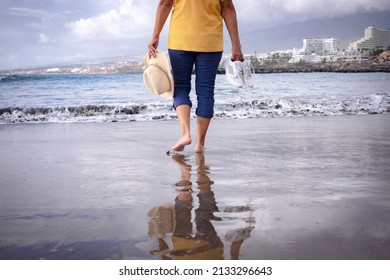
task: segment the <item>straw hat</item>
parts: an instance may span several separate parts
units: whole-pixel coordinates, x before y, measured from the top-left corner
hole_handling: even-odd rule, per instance
[[[173,100],[173,95],[174,87],[173,78],[168,58],[165,52],[159,51],[155,57],[149,58],[147,54],[144,59],[146,69],[144,70],[143,77],[144,83],[148,90],[155,94],[160,96],[168,100]]]

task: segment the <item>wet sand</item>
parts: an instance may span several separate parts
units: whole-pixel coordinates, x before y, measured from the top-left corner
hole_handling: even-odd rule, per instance
[[[179,133],[176,121],[105,123],[0,125],[0,259],[271,259],[390,259],[390,223],[388,217],[390,209],[390,115],[356,115],[356,116],[231,120],[214,120],[211,124],[205,156],[195,154],[192,145],[182,155],[168,156],[164,153],[175,141]]]

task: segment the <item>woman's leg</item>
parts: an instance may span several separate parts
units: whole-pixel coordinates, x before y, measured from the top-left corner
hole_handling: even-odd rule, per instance
[[[195,152],[198,153],[203,153],[205,150],[205,140],[207,132],[211,119],[212,118],[202,118],[204,117],[197,116],[197,135],[195,147]]]
[[[189,96],[191,89],[191,77],[193,66],[195,62],[195,58],[194,53],[190,52],[173,50],[169,50],[169,54],[171,63],[174,80],[174,107],[176,111],[178,118],[179,124],[181,131],[181,135],[179,139],[175,145],[171,147],[171,150],[176,151],[183,151],[186,145],[191,144],[190,123],[190,115],[191,111],[192,103]]]
[[[177,151],[183,151],[186,145],[190,145],[192,141],[191,139],[190,128],[190,117],[191,107],[188,105],[180,105],[176,108],[177,118],[178,116],[179,125],[181,129],[181,136],[177,142],[174,146],[172,146],[170,150]]]
[[[205,140],[209,125],[214,113],[214,95],[215,81],[218,68],[222,56],[222,52],[209,52],[207,53],[198,53],[195,64],[196,78],[196,91],[198,104],[196,112],[197,118],[197,135],[195,147],[195,152],[200,153],[205,152]]]

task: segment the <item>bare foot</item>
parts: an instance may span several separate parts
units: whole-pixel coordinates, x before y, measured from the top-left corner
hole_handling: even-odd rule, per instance
[[[187,136],[183,135],[178,141],[171,149],[171,150],[176,151],[183,151],[186,145],[190,145],[192,141],[190,136]]]
[[[206,149],[205,149],[204,145],[200,144],[197,144],[195,148],[195,152],[198,153],[204,153]]]

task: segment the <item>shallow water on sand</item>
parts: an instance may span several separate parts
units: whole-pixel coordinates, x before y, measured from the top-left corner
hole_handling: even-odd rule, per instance
[[[217,120],[211,125],[208,141],[209,150],[203,155],[196,155],[190,147],[185,153],[169,157],[164,153],[165,143],[174,143],[178,125],[174,122],[15,125],[0,127],[0,195],[0,259],[258,259],[390,259],[390,226],[388,218],[390,207],[390,128],[389,115],[343,117],[234,120]]]

